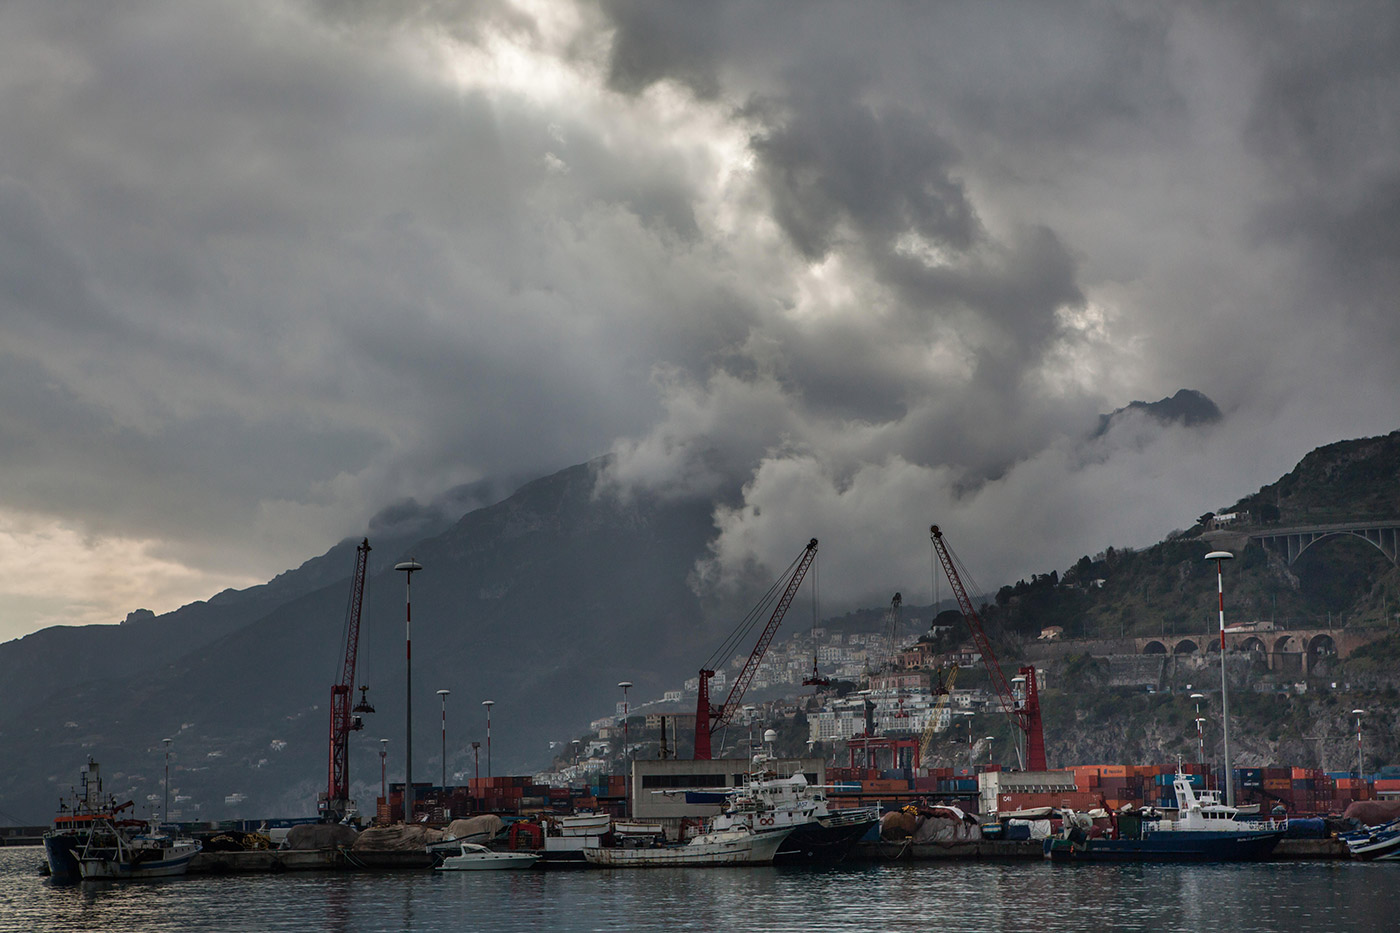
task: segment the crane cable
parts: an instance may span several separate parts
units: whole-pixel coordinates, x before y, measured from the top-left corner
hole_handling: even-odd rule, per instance
[[[730,633],[718,649],[707,660],[704,667],[709,670],[718,670],[725,659],[739,653],[740,646],[748,642],[747,636],[767,613],[768,608],[772,606],[786,586],[798,564],[807,555],[804,550],[774,582],[760,600]]]

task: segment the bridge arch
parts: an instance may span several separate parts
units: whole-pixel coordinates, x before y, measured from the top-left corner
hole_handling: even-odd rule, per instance
[[[1199,645],[1192,639],[1186,638],[1176,643],[1173,649],[1173,654],[1180,655],[1185,655],[1198,653],[1200,649]]]
[[[1143,647],[1142,652],[1145,655],[1164,655],[1168,653],[1166,646],[1163,642],[1156,640],[1148,641]]]
[[[1250,652],[1267,653],[1267,647],[1263,640],[1256,636],[1251,636],[1243,641],[1239,646],[1242,651]]]
[[[1275,640],[1273,651],[1277,653],[1289,651],[1290,644],[1293,640],[1293,636],[1285,635]]]
[[[1306,649],[1310,660],[1325,657],[1337,655],[1337,646],[1333,638],[1325,633],[1320,633],[1308,640]]]

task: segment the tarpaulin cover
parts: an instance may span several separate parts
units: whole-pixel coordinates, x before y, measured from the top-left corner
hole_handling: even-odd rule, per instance
[[[418,825],[400,825],[369,828],[359,834],[352,847],[352,852],[367,851],[424,851],[427,845],[441,840],[443,835],[442,831]]]
[[[357,833],[353,827],[344,824],[318,823],[308,823],[295,825],[288,831],[284,845],[287,849],[306,850],[332,848],[345,845],[351,845],[356,842]]]

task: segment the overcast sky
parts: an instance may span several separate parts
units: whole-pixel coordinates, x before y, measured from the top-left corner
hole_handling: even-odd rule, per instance
[[[390,502],[432,499],[462,483],[525,479],[612,452],[614,485],[683,495],[743,494],[716,516],[714,586],[750,558],[784,568],[810,536],[822,538],[824,603],[926,599],[932,589],[927,526],[936,521],[984,587],[1064,566],[1107,545],[1146,545],[1276,478],[1316,445],[1400,428],[1400,7],[1391,2],[628,3],[510,0],[422,3],[140,0],[105,3],[14,2],[0,7],[0,639],[55,624],[114,621],[263,581],[353,534]],[[1188,387],[1205,392],[1226,414],[1208,431],[1127,422],[1089,442],[1098,414]]]

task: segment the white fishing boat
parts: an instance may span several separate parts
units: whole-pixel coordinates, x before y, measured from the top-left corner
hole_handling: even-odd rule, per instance
[[[195,855],[201,851],[201,844],[191,839],[173,837],[159,830],[155,823],[149,824],[144,832],[133,832],[109,819],[95,822],[82,848],[75,852],[81,878],[85,880],[101,879],[122,880],[167,877],[184,874]]]
[[[459,854],[445,858],[436,870],[494,870],[530,868],[541,858],[536,854],[516,851],[495,851],[476,843],[461,843]]]
[[[741,786],[730,792],[724,811],[713,818],[709,829],[719,831],[742,827],[755,831],[789,827],[792,831],[781,843],[775,855],[776,860],[816,859],[835,860],[844,857],[861,837],[879,822],[879,808],[875,806],[830,809],[824,787],[809,784],[802,773],[781,776],[768,768],[769,758],[760,754],[754,758],[753,767]]]
[[[591,865],[616,868],[691,867],[754,865],[771,863],[778,848],[794,828],[789,826],[754,831],[744,827],[736,827],[720,831],[702,833],[681,844],[664,844],[655,836],[649,844],[642,844],[640,836],[623,845],[604,837],[602,846],[583,848],[584,859]]]

